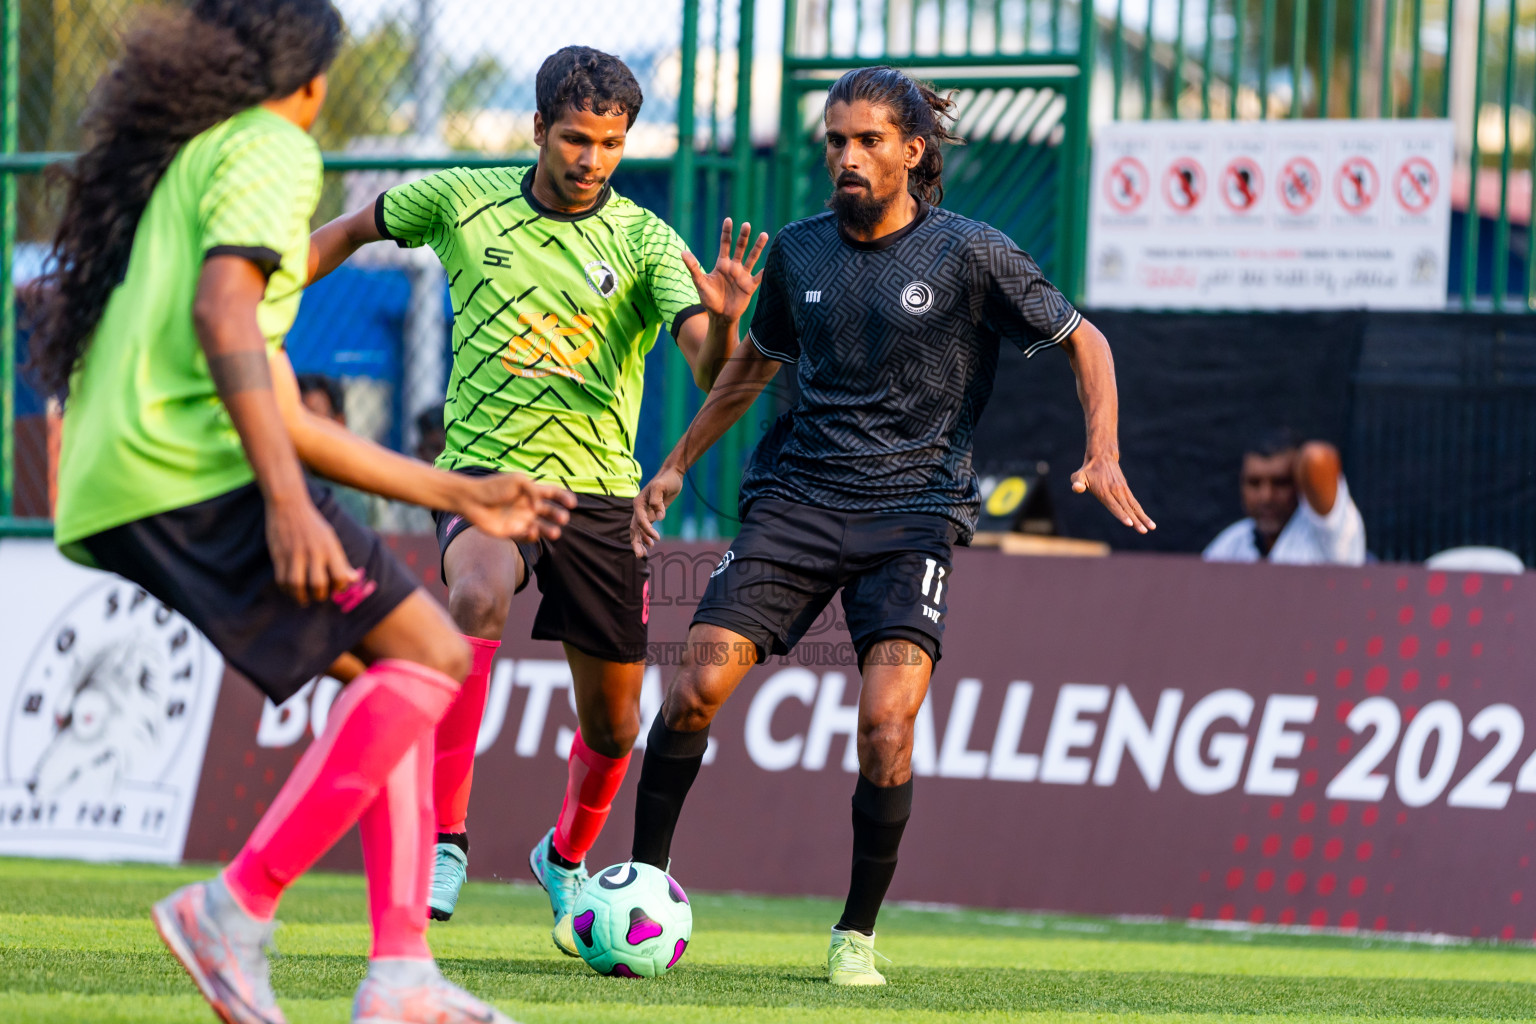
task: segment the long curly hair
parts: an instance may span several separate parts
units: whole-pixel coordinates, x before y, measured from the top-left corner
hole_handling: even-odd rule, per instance
[[[81,123],[88,144],[74,163],[51,170],[66,192],[63,214],[53,242],[48,272],[39,283],[28,369],[49,394],[63,393],[113,292],[126,273],[137,226],[156,186],[183,145],[207,129],[252,106],[293,93],[329,67],[340,46],[344,24],[329,0],[194,0],[187,8],[143,10],[125,36],[122,57],[99,79]]]
[[[919,163],[909,171],[908,187],[912,195],[933,205],[941,204],[944,193],[942,179],[944,158],[943,145],[963,145],[965,140],[951,131],[955,120],[954,92],[941,96],[929,85],[893,67],[880,65],[861,68],[845,73],[830,88],[823,110],[837,103],[849,103],[862,100],[887,109],[892,123],[900,129],[905,139],[922,137],[927,145]]]

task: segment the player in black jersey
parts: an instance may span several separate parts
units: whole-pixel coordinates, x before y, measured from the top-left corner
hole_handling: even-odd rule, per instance
[[[873,961],[873,932],[911,807],[913,727],[941,648],[953,544],[970,542],[980,501],[971,459],[974,427],[993,389],[999,345],[1004,339],[1030,354],[1060,344],[1072,364],[1086,418],[1086,458],[1072,478],[1074,492],[1090,491],[1126,526],[1144,533],[1156,527],[1131,494],[1118,464],[1117,399],[1111,355],[1105,338],[1045,279],[1035,261],[995,228],[942,210],[942,143],[959,141],[948,132],[952,103],[894,68],[870,67],[847,73],[830,89],[825,110],[827,166],[835,187],[829,212],[787,225],[772,244],[749,338],[719,376],[704,406],[658,473],[635,499],[631,537],[639,555],[659,537],[654,525],[681,489],[685,472],[739,418],[784,363],[794,366],[800,391],[799,406],[779,419],[756,449],[741,488],[742,529],[711,579],[691,625],[689,650],[650,732],[637,797],[633,859],[664,867],[683,801],[701,765],[710,721],[747,672],[752,659],[707,657],[704,652],[755,649],[756,661],[791,650],[838,590],[863,676],[856,743],[860,774],[853,797],[853,863],[848,897],[828,950],[829,979],[833,984],[883,985]]]

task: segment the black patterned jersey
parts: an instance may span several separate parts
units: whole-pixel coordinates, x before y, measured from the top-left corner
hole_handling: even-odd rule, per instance
[[[1036,262],[996,228],[923,203],[911,225],[868,244],[845,236],[831,212],[786,225],[772,245],[749,337],[766,357],[794,365],[801,396],[796,407],[779,418],[755,450],[741,489],[743,510],[757,497],[772,496],[839,511],[932,513],[950,519],[965,544],[974,533],[980,490],[972,465],[973,431],[993,389],[1000,341],[1006,339],[1030,355],[1064,340],[1082,317],[1042,273]]]

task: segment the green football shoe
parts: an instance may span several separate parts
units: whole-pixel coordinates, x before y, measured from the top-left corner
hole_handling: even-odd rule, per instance
[[[432,881],[429,897],[429,916],[432,920],[445,921],[450,919],[456,908],[456,904],[467,876],[467,854],[455,844],[438,842],[435,847],[435,852]]]
[[[880,986],[886,984],[886,978],[875,968],[874,959],[877,954],[874,948],[874,938],[855,931],[843,931],[833,928],[828,953],[828,979],[830,984],[844,986]]]
[[[572,909],[588,875],[584,862],[573,869],[566,869],[552,862],[547,855],[554,830],[550,829],[529,854],[529,863],[532,874],[548,894],[555,922],[551,937],[556,947],[567,956],[579,957],[572,925]]]

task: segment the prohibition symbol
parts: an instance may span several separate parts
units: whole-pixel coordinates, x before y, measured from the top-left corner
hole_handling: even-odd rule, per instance
[[[1305,157],[1294,157],[1283,166],[1279,178],[1279,196],[1286,209],[1293,214],[1302,214],[1312,207],[1320,194],[1322,184],[1320,172],[1312,161]]]
[[[1398,171],[1395,182],[1397,198],[1404,209],[1411,214],[1425,213],[1437,195],[1438,187],[1437,176],[1431,164],[1425,158],[1414,156],[1405,161]]]
[[[1197,206],[1205,192],[1205,180],[1202,168],[1195,159],[1181,156],[1169,166],[1164,178],[1164,192],[1166,201],[1176,212],[1190,212]]]
[[[1247,157],[1238,157],[1228,165],[1223,175],[1221,191],[1223,199],[1232,210],[1241,213],[1247,212],[1255,206],[1261,196],[1262,188],[1262,175],[1256,163]]]
[[[1357,156],[1347,159],[1339,170],[1336,181],[1336,189],[1339,201],[1349,213],[1364,214],[1376,200],[1379,190],[1379,176],[1373,164],[1364,157]]]
[[[1148,194],[1149,176],[1144,166],[1136,158],[1127,156],[1115,161],[1109,168],[1105,181],[1105,195],[1111,206],[1120,213],[1133,213],[1142,203]]]

